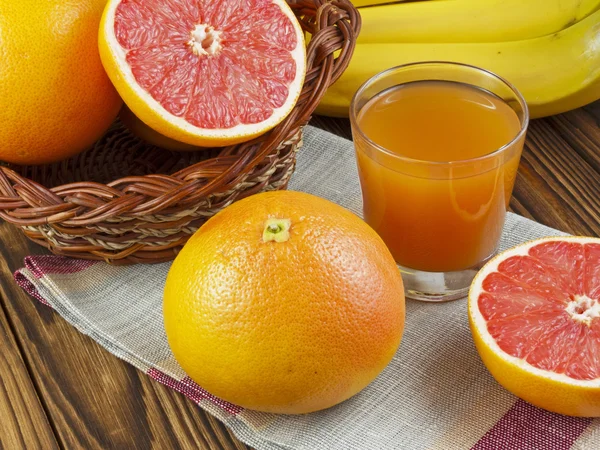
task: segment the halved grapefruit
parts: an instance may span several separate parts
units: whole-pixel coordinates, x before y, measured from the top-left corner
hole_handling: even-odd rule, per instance
[[[294,107],[302,88],[306,67],[303,31],[285,0],[108,0],[100,27],[99,44],[103,65],[122,98],[135,115],[157,132],[175,140],[198,146],[223,146],[243,142],[264,133],[282,121]]]
[[[485,365],[500,384],[517,396],[539,407],[562,414],[577,416],[600,417],[600,239],[584,237],[556,237],[531,241],[499,254],[482,268],[473,281],[469,295],[469,319],[475,344]]]

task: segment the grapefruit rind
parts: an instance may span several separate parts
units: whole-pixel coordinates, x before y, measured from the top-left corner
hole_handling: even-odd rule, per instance
[[[263,134],[276,126],[288,116],[297,102],[303,86],[306,69],[306,54],[304,34],[298,21],[291,9],[284,0],[272,0],[290,20],[296,32],[297,40],[296,48],[290,52],[296,63],[296,76],[288,86],[289,95],[282,106],[273,110],[273,114],[262,122],[250,124],[240,124],[224,129],[200,128],[169,112],[145,90],[139,86],[127,61],[125,51],[118,42],[114,31],[115,13],[122,0],[112,0],[107,3],[99,29],[99,47],[101,59],[109,77],[126,104],[136,116],[155,131],[177,141],[201,147],[207,147],[233,145],[250,140]]]
[[[572,241],[583,244],[593,243],[600,244],[600,239],[588,237],[566,236],[558,236],[533,240],[507,250],[497,255],[480,270],[472,282],[468,299],[468,312],[470,325],[475,345],[484,364],[498,383],[517,396],[534,405],[550,411],[566,415],[588,417],[600,417],[600,378],[589,380],[581,380],[557,373],[540,369],[519,358],[513,356],[502,350],[487,329],[487,323],[478,307],[478,297],[483,292],[482,282],[489,274],[497,271],[500,264],[511,256],[527,255],[531,248],[545,242],[560,241]]]
[[[280,414],[304,414],[328,408],[353,396],[371,382],[392,359],[401,342],[405,319],[405,305],[402,279],[391,254],[379,236],[353,213],[329,201],[306,193],[290,191],[272,191],[251,196],[236,202],[211,218],[197,231],[178,255],[170,269],[164,288],[163,312],[166,336],[175,357],[190,378],[216,397],[247,409]],[[262,240],[263,230],[272,225],[290,230],[290,238],[282,243]]]

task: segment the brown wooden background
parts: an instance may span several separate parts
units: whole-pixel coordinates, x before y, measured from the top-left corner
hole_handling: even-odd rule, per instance
[[[0,449],[153,449],[205,448],[216,449],[247,449],[224,426],[182,396],[161,385],[109,353],[70,326],[51,310],[26,295],[13,282],[12,273],[22,265],[23,257],[29,254],[45,253],[42,249],[30,243],[12,226],[1,222],[0,227],[0,340]],[[600,101],[588,107],[531,123],[511,205],[513,211],[542,223],[574,234],[600,236]],[[350,138],[347,120],[314,117],[312,124]]]

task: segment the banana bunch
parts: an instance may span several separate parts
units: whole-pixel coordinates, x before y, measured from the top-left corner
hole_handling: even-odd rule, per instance
[[[355,7],[359,8],[378,5],[385,4],[396,3],[407,2],[416,1],[414,0],[350,0]],[[435,1],[433,0],[418,0],[421,1]]]
[[[556,114],[577,108],[600,98],[600,0],[427,0],[405,3],[394,3],[359,8],[363,21],[363,27],[350,65],[339,80],[328,90],[317,110],[319,114],[347,117],[351,98],[362,83],[375,74],[391,67],[419,61],[449,61],[470,64],[495,72],[515,85],[527,100],[532,118]],[[352,3],[375,4],[380,0],[360,0]]]

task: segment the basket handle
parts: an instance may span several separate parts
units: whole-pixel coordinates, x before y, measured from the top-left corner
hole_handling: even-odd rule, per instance
[[[299,99],[304,118],[307,122],[326,91],[342,74],[350,63],[361,26],[361,17],[356,9],[349,0],[305,0],[303,1],[287,1],[296,14],[303,29],[312,35],[311,39],[307,48],[307,71],[303,90]]]

